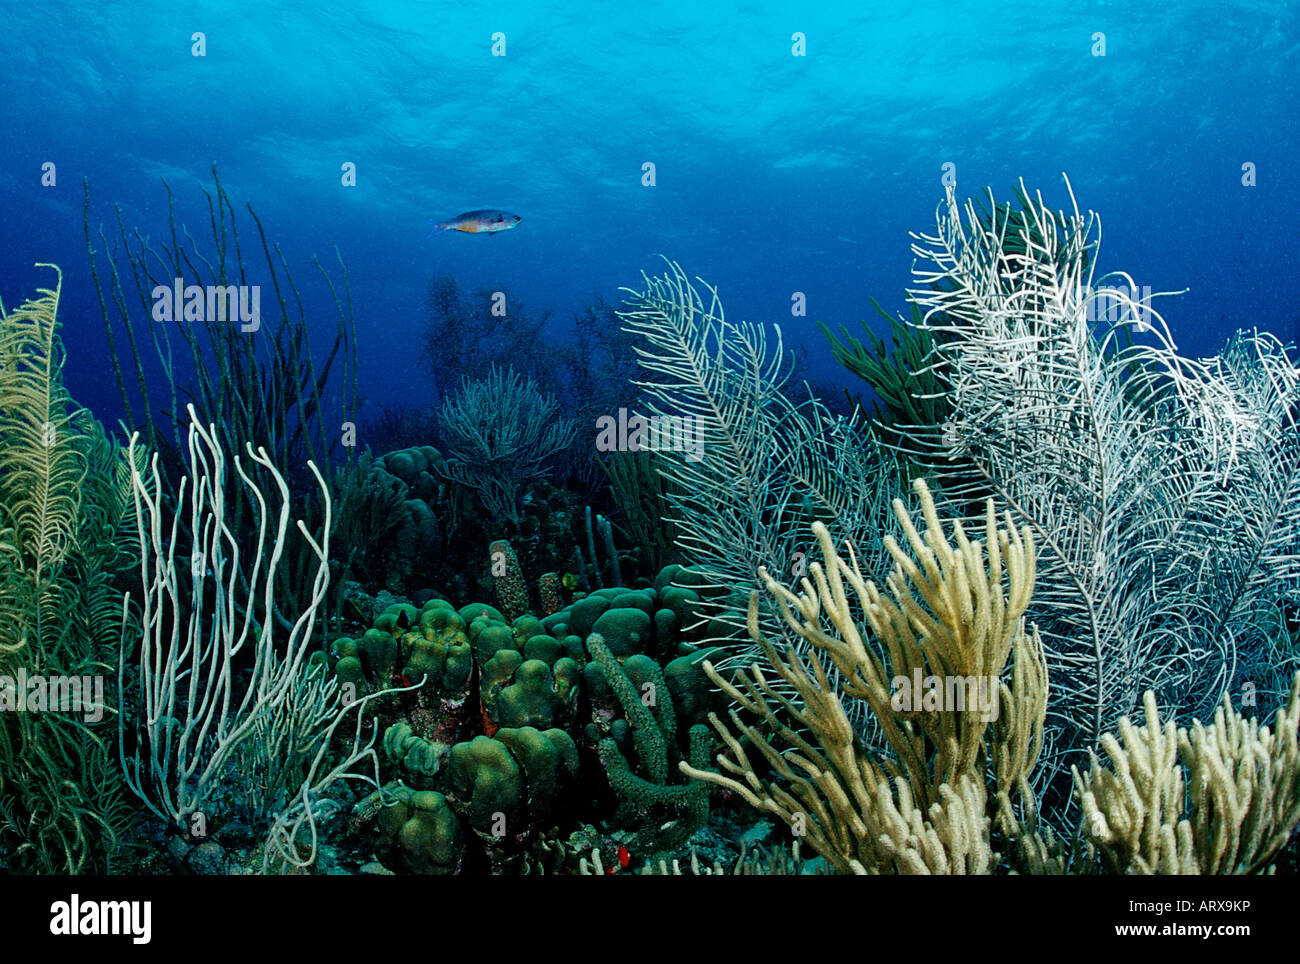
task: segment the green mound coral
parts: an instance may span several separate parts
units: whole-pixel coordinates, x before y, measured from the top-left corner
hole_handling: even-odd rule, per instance
[[[401,647],[399,640],[393,633],[377,628],[371,628],[355,645],[361,663],[368,677],[378,683],[387,681],[392,674],[397,662]]]
[[[450,750],[446,746],[417,735],[409,723],[401,722],[391,726],[385,731],[383,746],[386,756],[400,765],[408,783],[417,788],[427,788],[443,766]]]
[[[663,852],[697,830],[707,817],[707,789],[673,780],[675,762],[684,756],[706,766],[707,730],[697,724],[720,706],[701,665],[711,651],[698,648],[708,623],[696,617],[702,602],[696,572],[669,566],[650,587],[601,589],[541,619],[527,612],[508,622],[498,608],[477,602],[457,609],[444,600],[431,600],[418,609],[404,603],[388,606],[360,638],[341,637],[332,647],[334,674],[371,692],[428,677],[418,699],[393,702],[387,711],[383,748],[390,776],[400,776],[405,788],[442,794],[465,839],[480,841],[462,854],[461,868],[500,870],[538,863],[528,855],[562,852],[550,835],[589,807],[592,820],[616,803],[613,825],[626,824],[639,855]],[[414,867],[445,868],[447,859],[422,856],[431,817],[412,812],[408,800],[375,829],[384,865],[410,873]],[[604,646],[616,682],[589,656],[577,629],[589,632],[595,626],[610,633],[618,652]],[[577,713],[585,691],[594,720],[580,750]],[[606,778],[597,771],[580,781],[581,754],[601,758]],[[656,694],[646,705],[628,695],[648,688]],[[403,851],[398,831],[414,820],[405,835],[412,853]]]
[[[544,728],[571,723],[576,709],[579,674],[577,663],[569,657],[559,657],[551,665],[541,659],[527,659],[514,649],[501,649],[483,665],[480,684],[481,697],[485,713],[494,725],[503,727],[536,726]]]
[[[591,632],[600,635],[615,656],[625,657],[642,652],[654,638],[651,616],[645,609],[628,607],[613,608],[612,602],[611,607],[603,613],[592,623]]]
[[[542,628],[558,638],[577,637],[580,641],[593,632],[600,632],[618,657],[640,652],[662,661],[694,651],[713,634],[730,631],[709,618],[713,610],[705,600],[710,588],[704,576],[695,570],[671,564],[661,570],[652,585],[640,589],[612,588],[600,589],[576,600],[567,607],[541,620]]]
[[[406,603],[390,606],[376,617],[374,625],[358,639],[343,637],[336,639],[330,649],[334,672],[341,682],[365,687],[368,692],[426,682],[430,694],[450,699],[464,692],[473,671],[473,654],[464,617],[445,600],[431,599],[419,610]]]
[[[701,596],[693,589],[669,584],[673,577],[691,578],[689,571],[671,566],[660,575],[662,590],[651,587],[635,590],[612,588],[597,590],[542,620],[526,613],[508,624],[497,610],[484,606],[470,607],[468,636],[480,666],[480,694],[485,716],[492,727],[536,726],[542,728],[572,725],[586,656],[582,641],[583,635],[599,631],[618,659],[640,656],[665,663],[678,653],[692,654],[698,647],[691,639],[699,639],[709,627],[696,615]],[[701,674],[689,672],[684,662],[673,675],[681,690],[708,688]],[[603,703],[615,702],[606,687]],[[704,705],[708,700],[691,699],[691,706]],[[682,629],[682,619],[689,620],[694,629]]]
[[[577,745],[567,732],[558,728],[539,729],[527,726],[518,728],[501,728],[494,737],[505,744],[520,765],[527,789],[527,800],[530,822],[535,826],[543,826],[557,817],[564,794],[578,774],[579,758]]]
[[[465,849],[459,821],[444,795],[436,791],[422,791],[389,784],[358,805],[358,810],[378,807],[375,853],[382,864],[394,872],[436,875],[455,874],[459,867]]]
[[[521,841],[533,830],[545,827],[556,819],[562,795],[576,777],[579,763],[576,744],[566,732],[557,728],[540,729],[527,726],[519,728],[503,728],[491,737],[480,736],[452,748],[450,768],[450,792],[456,808],[464,814],[470,827],[483,838],[492,841],[512,840]]]
[[[446,551],[448,532],[440,517],[443,513],[435,510],[447,504],[450,494],[439,470],[446,463],[434,446],[423,445],[388,453],[374,460],[371,485],[393,487],[403,500],[403,511],[391,540],[391,552],[394,558],[381,574],[394,573],[400,585],[422,569],[424,558]]]
[[[472,650],[463,616],[444,600],[436,599],[427,602],[419,616],[417,631],[402,636],[402,657],[406,662],[401,674],[413,682],[425,676],[433,682],[435,690],[441,693],[455,693],[463,689],[468,683],[473,670]]]
[[[526,796],[522,774],[519,765],[505,743],[492,737],[480,735],[469,741],[457,744],[451,751],[450,770],[451,789],[471,828],[481,835],[496,838],[521,834],[528,826],[525,819]]]

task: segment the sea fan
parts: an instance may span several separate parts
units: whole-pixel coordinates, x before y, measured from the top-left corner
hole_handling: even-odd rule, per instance
[[[571,445],[577,427],[571,420],[555,417],[559,406],[554,396],[542,394],[533,380],[522,377],[512,368],[501,370],[493,365],[485,379],[463,378],[459,393],[447,399],[439,411],[442,442],[450,458],[439,470],[447,478],[476,491],[492,518],[517,525],[521,518],[520,498],[526,482],[549,475],[548,461]]]
[[[974,205],[959,206],[950,187],[933,236],[914,235],[919,289],[910,293],[936,343],[931,363],[949,387],[952,413],[939,436],[917,433],[909,442],[938,468],[950,507],[959,513],[991,493],[1032,527],[1039,547],[1038,580],[1029,619],[1039,623],[1048,654],[1053,698],[1049,718],[1057,746],[1090,747],[1123,716],[1135,713],[1146,688],[1184,715],[1209,715],[1229,685],[1250,683],[1262,693],[1284,694],[1291,656],[1274,650],[1281,603],[1294,603],[1300,580],[1300,439],[1297,435],[1300,372],[1276,337],[1240,333],[1219,357],[1198,362],[1180,357],[1164,321],[1126,275],[1092,277],[1101,228],[1095,214],[1052,214],[1039,198],[1025,205],[1026,219],[980,217]]]

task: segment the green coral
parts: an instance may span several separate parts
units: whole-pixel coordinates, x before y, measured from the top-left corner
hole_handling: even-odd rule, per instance
[[[590,633],[597,618],[610,608],[610,601],[606,595],[598,591],[574,602],[570,607],[544,620],[544,625],[550,630],[554,632],[557,626],[562,626],[565,632],[584,637]]]
[[[405,630],[417,621],[419,614],[415,607],[409,604],[396,604],[386,609],[375,618],[373,626],[376,630],[387,632],[396,637],[400,636]]]
[[[652,586],[639,589],[611,588],[598,590],[573,602],[570,606],[540,621],[546,631],[557,638],[576,637],[580,641],[593,632],[600,633],[618,657],[642,651],[660,660],[695,650],[699,642],[719,628],[710,621],[711,610],[702,598],[700,587],[705,581],[700,572],[672,564],[660,571]]]
[[[668,782],[679,757],[675,737],[677,721],[670,690],[657,663],[640,654],[620,664],[599,634],[591,634],[586,643],[597,668],[625,711],[638,766],[634,767],[612,735],[599,739],[598,753],[619,803],[613,821],[621,826],[637,827],[633,847],[639,853],[659,854],[681,846],[708,821],[708,785],[698,779],[675,785]],[[712,743],[707,728],[697,723],[689,729],[689,761],[700,771],[708,766]]]
[[[379,563],[364,571],[400,586],[424,573],[426,560],[445,552],[449,532],[434,509],[447,503],[448,485],[435,473],[444,461],[436,448],[426,445],[391,452],[374,460],[361,486],[353,486],[360,491],[370,490],[376,493],[370,500],[380,502],[385,511],[374,530],[361,533],[363,540],[378,540],[381,552],[368,545],[360,551],[362,559]]]
[[[489,660],[499,651],[516,649],[518,643],[510,626],[502,621],[496,621],[480,618],[471,625],[470,638],[473,643],[476,655],[481,663]]]
[[[380,685],[384,685],[391,674],[400,654],[400,641],[390,632],[376,628],[368,629],[357,644],[359,657],[368,677]]]
[[[389,727],[385,732],[383,746],[386,756],[401,766],[409,783],[420,788],[426,788],[441,769],[448,754],[447,746],[424,738],[416,734],[408,723],[402,722]]]
[[[591,632],[600,635],[615,656],[625,657],[642,652],[654,638],[652,618],[645,608],[620,607],[607,610],[593,622]]]
[[[521,616],[508,625],[493,612],[477,614],[470,627],[470,639],[480,663],[480,696],[485,714],[495,727],[534,726],[544,728],[571,723],[576,709],[580,668],[575,657],[581,658],[581,648],[568,638],[561,640],[547,633],[542,622],[530,615]]]
[[[527,828],[525,783],[519,765],[504,742],[487,736],[479,736],[452,748],[450,763],[451,791],[469,824],[479,834],[493,838],[521,834]]]
[[[443,599],[432,599],[419,610],[406,603],[390,606],[375,618],[375,625],[358,639],[343,636],[335,640],[330,653],[335,674],[341,682],[376,690],[403,684],[402,678],[414,685],[426,680],[429,694],[454,698],[465,690],[473,671],[473,652],[463,615]]]
[[[526,642],[535,635],[543,634],[546,630],[541,621],[529,614],[524,614],[515,618],[511,624],[512,635],[516,643],[515,648],[522,651]]]
[[[663,669],[663,675],[673,702],[678,720],[692,724],[706,722],[710,713],[719,712],[725,708],[726,701],[722,698],[708,677],[703,665],[706,660],[718,660],[724,651],[718,648],[711,648],[678,657],[670,661]]]
[[[558,728],[538,729],[533,727],[501,728],[494,737],[505,744],[521,767],[526,787],[527,805],[530,825],[541,828],[559,815],[559,805],[564,794],[578,774],[579,758],[577,745],[567,732]]]
[[[401,674],[414,683],[425,677],[432,682],[434,690],[441,694],[458,694],[468,683],[473,670],[472,648],[468,638],[464,618],[446,600],[436,599],[426,603],[418,618],[418,630],[403,635],[401,654],[405,662]]]
[[[515,650],[504,649],[497,652],[482,668],[481,693],[484,709],[490,719],[498,726],[531,726],[548,727],[572,721],[578,693],[579,670],[575,660],[563,656],[550,665],[540,659],[526,659]]]
[[[506,869],[560,826],[579,774],[579,750],[572,734],[584,680],[600,722],[592,748],[609,738],[601,755],[618,808],[614,821],[627,820],[638,832],[633,844],[641,853],[668,849],[695,831],[707,817],[707,792],[677,783],[673,763],[684,755],[703,763],[709,746],[703,728],[691,728],[688,752],[678,747],[678,731],[718,707],[700,670],[696,641],[705,627],[695,616],[700,602],[693,571],[673,567],[661,573],[656,586],[601,589],[542,619],[526,613],[509,622],[494,606],[473,603],[458,610],[444,600],[431,600],[418,611],[406,605],[390,606],[363,637],[337,639],[332,650],[334,671],[341,680],[386,669],[391,679],[430,677],[441,687],[454,664],[456,685],[467,684],[474,663],[478,668],[478,694],[487,734],[464,738],[463,727],[478,722],[476,713],[451,720],[447,703],[411,707],[384,733],[384,757],[410,787],[441,792],[466,833],[472,830],[482,843],[470,854],[471,868]],[[582,637],[574,629],[605,629],[617,647],[613,686],[598,664],[589,663]],[[389,826],[384,863],[405,869],[444,864],[408,854],[395,844],[397,830]],[[418,816],[411,830],[417,852],[425,818]],[[647,708],[636,695],[648,686],[656,695]],[[680,626],[679,612],[696,625],[688,630]]]
[[[356,640],[350,637],[341,637],[334,642],[329,655],[335,674],[339,681],[340,685],[353,687],[349,692],[354,697],[363,692],[366,685],[364,665],[360,657]]]
[[[535,830],[544,829],[557,819],[564,794],[574,784],[580,766],[576,743],[565,731],[557,728],[540,729],[527,726],[501,729],[492,737],[480,736],[452,747],[449,772],[451,798],[456,809],[464,815],[470,827],[488,841],[522,840]]]
[[[384,866],[396,872],[445,875],[457,872],[463,855],[464,845],[459,821],[443,794],[435,791],[420,791],[397,785],[389,785],[374,794],[382,803],[376,822],[378,836],[375,847],[376,856]],[[372,801],[362,801],[358,809],[371,805]]]

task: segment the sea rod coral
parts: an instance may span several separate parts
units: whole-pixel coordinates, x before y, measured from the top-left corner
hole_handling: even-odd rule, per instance
[[[122,713],[118,744],[128,785],[152,813],[195,838],[206,835],[209,822],[221,818],[222,783],[231,765],[243,769],[250,791],[249,819],[271,832],[269,845],[287,865],[308,864],[315,851],[315,820],[329,805],[320,799],[321,791],[336,779],[366,779],[348,772],[363,759],[376,763],[372,742],[362,740],[360,714],[364,699],[343,705],[338,680],[318,661],[308,660],[313,626],[329,580],[328,556],[331,507],[328,487],[313,463],[308,464],[321,490],[325,517],[319,543],[300,520],[296,526],[318,557],[311,604],[296,617],[286,638],[280,639],[271,609],[289,516],[289,489],[264,449],[245,444],[246,456],[275,480],[279,505],[275,512],[237,455],[233,466],[258,508],[257,543],[242,548],[227,524],[227,465],[214,427],[203,425],[190,405],[189,476],[180,482],[177,514],[166,521],[156,453],[143,471],[136,456],[140,435],[131,437],[130,462],[141,557],[141,635],[134,675],[140,703],[134,714]],[[357,712],[356,731],[342,763],[331,769],[325,762],[330,742],[347,712]],[[135,647],[128,637],[132,599],[129,593],[122,599],[123,627],[119,691],[126,693],[126,675]],[[306,854],[299,850],[299,834],[305,834]]]
[[[985,542],[969,539],[959,522],[946,538],[926,484],[914,483],[927,527],[920,533],[898,499],[893,508],[905,532],[910,555],[890,536],[884,542],[895,563],[884,593],[863,575],[851,550],[848,561],[836,553],[827,528],[814,525],[826,562],[813,564],[798,593],[785,587],[763,568],[759,576],[779,607],[786,629],[783,641],[770,639],[759,626],[757,592],[750,600],[750,630],[778,677],[794,690],[797,699],[785,698],[757,665],[733,683],[706,664],[713,680],[760,724],[747,724],[733,708],[729,726],[712,713],[710,719],[729,751],[718,756],[719,774],[682,764],[684,773],[731,788],[756,807],[780,816],[841,872],[988,873],[999,859],[990,849],[989,797],[1004,826],[1014,826],[1013,797],[1034,807],[1027,780],[1040,752],[1047,697],[1047,677],[1037,632],[1027,633],[1023,617],[1034,586],[1034,545],[1029,530],[999,525],[991,501],[986,505]],[[897,681],[916,677],[975,681],[956,706],[900,706]],[[843,708],[841,694],[865,700],[880,725],[887,752],[876,755],[858,738]],[[764,780],[748,757],[749,748],[761,755],[775,776]],[[829,684],[823,656],[840,671],[841,692]],[[992,681],[987,701],[978,696],[979,680]],[[796,638],[811,645],[801,657],[791,643]],[[870,642],[858,624],[859,611],[870,629]],[[769,732],[780,738],[776,747],[765,737]],[[1010,665],[1011,683],[999,679]]]

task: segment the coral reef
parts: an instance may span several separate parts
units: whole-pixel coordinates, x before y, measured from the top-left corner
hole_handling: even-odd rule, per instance
[[[83,219],[115,377],[136,436],[121,447],[64,390],[57,315],[63,282],[0,318],[0,865],[0,870],[104,872],[123,857],[182,873],[554,874],[577,873],[1251,874],[1285,868],[1300,819],[1300,680],[1294,639],[1300,589],[1300,376],[1293,347],[1261,332],[1239,333],[1212,359],[1182,358],[1164,321],[1126,275],[1096,277],[1099,232],[1093,213],[1055,212],[1021,186],[1012,205],[944,198],[932,234],[915,234],[914,288],[886,338],[825,332],[837,362],[871,384],[881,407],[842,416],[795,379],[778,330],[726,320],[717,292],[673,263],[614,308],[589,305],[568,345],[542,344],[542,317],[489,315],[444,277],[430,286],[432,411],[375,423],[410,445],[378,456],[358,450],[351,294],[325,277],[337,316],[333,346],[318,366],[287,261],[256,225],[279,314],[260,339],[205,318],[181,327],[178,367],[165,329],[144,359],[132,299],[180,277],[222,286],[247,270],[230,199],[215,181],[210,254],[173,222],[170,245],[119,229],[92,245],[88,192]],[[12,712],[16,678],[98,675],[117,655],[118,691],[77,712]],[[650,449],[608,436],[613,411],[658,423]],[[596,418],[598,459],[571,443]],[[340,439],[327,412],[340,409],[348,452],[329,465]],[[1274,718],[1244,717],[1263,700]]]
[[[598,843],[561,840],[580,818],[609,828],[613,841],[642,860],[674,850],[705,824],[708,812],[708,785],[674,778],[679,758],[706,767],[710,743],[704,717],[721,706],[701,665],[714,651],[698,647],[710,624],[698,616],[704,600],[689,584],[703,579],[699,573],[675,566],[663,569],[653,587],[600,589],[540,619],[527,613],[508,621],[501,609],[474,603],[457,610],[444,599],[429,600],[421,610],[400,601],[385,608],[361,636],[336,639],[331,651],[334,675],[374,700],[368,709],[385,729],[383,773],[396,778],[354,810],[353,827],[359,839],[373,839],[380,863],[397,873],[441,864],[425,860],[427,818],[408,797],[412,791],[436,791],[460,824],[458,865],[462,872],[553,872],[563,865],[576,870],[579,856]],[[403,851],[398,829],[408,836],[412,852]],[[599,631],[607,632],[617,646],[607,647]],[[380,816],[383,807],[397,807],[397,813]],[[443,804],[421,796],[430,809]]]
[[[1240,685],[1281,700],[1295,659],[1279,627],[1300,592],[1300,429],[1300,371],[1288,348],[1271,335],[1239,333],[1214,359],[1181,358],[1164,321],[1124,274],[1096,278],[1097,218],[1078,211],[1054,213],[1021,186],[1017,206],[958,202],[951,187],[932,235],[917,235],[910,326],[896,329],[898,352],[886,363],[883,344],[836,343],[843,361],[879,382],[889,408],[886,453],[852,421],[832,419],[816,401],[799,408],[782,394],[782,355],[759,328],[727,321],[713,289],[697,289],[678,266],[629,295],[620,318],[646,342],[641,352],[649,410],[659,418],[686,411],[703,422],[703,458],[656,451],[657,468],[683,496],[666,495],[674,519],[684,526],[679,548],[721,589],[717,623],[724,638],[760,565],[798,578],[817,554],[802,535],[819,521],[853,544],[860,572],[885,571],[884,536],[898,533],[882,510],[906,462],[906,475],[930,478],[940,508],[978,530],[990,495],[1036,535],[1039,594],[1026,613],[1038,627],[1054,683],[1043,739],[1042,797],[1054,812],[1070,805],[1069,765],[1138,706],[1147,688],[1186,717],[1209,714],[1225,692]],[[844,668],[833,659],[824,668],[856,735],[869,743],[880,739],[881,713],[838,677]],[[758,630],[771,639],[784,633],[777,594],[758,596]],[[751,662],[755,651],[742,649],[718,664],[725,669]],[[796,633],[788,638],[805,659],[816,643]],[[923,376],[934,399],[905,398]]]

